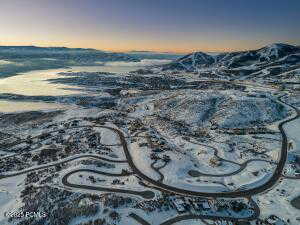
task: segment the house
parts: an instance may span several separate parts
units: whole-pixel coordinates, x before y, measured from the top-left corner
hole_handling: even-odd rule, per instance
[[[155,160],[157,160],[161,158],[155,153],[151,153],[150,155],[150,159]]]
[[[58,131],[60,132],[58,133],[62,134],[66,133],[66,131],[62,129]]]
[[[189,200],[190,203],[196,211],[200,211],[201,209],[201,204],[200,204],[195,201]]]
[[[73,122],[72,120],[71,127],[77,127],[78,126],[80,121],[78,120],[74,120]]]
[[[220,221],[216,221],[215,224],[218,225],[232,225],[234,224],[230,221],[222,220]]]
[[[141,143],[140,142],[139,147],[144,147],[148,146],[148,143]]]
[[[186,211],[185,204],[185,202],[181,199],[174,199],[173,202],[177,211],[180,213],[182,213]]]
[[[156,148],[152,150],[154,152],[159,153],[157,152],[162,152],[163,150],[159,148]]]
[[[203,201],[205,202],[202,202],[202,206],[204,210],[210,210],[211,208],[208,202],[207,201]]]

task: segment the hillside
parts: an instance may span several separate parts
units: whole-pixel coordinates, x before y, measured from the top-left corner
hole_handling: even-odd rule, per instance
[[[287,79],[291,78],[293,82],[299,82],[300,54],[300,49],[299,47],[286,44],[275,43],[256,50],[242,51],[238,52],[222,53],[213,56],[202,52],[195,52],[187,55],[166,65],[162,66],[162,71],[176,71],[195,72],[204,77],[208,76],[216,78],[216,77],[228,79],[243,78],[252,78],[256,77],[273,80],[278,80],[285,79],[285,81],[290,81]]]
[[[136,62],[140,60],[133,56],[127,54],[119,53],[110,53],[98,50],[92,49],[75,48],[57,47],[47,47],[25,46],[0,46],[0,77],[5,77],[13,75],[17,73],[24,72],[32,70],[51,69],[66,67],[71,66],[87,66],[100,65],[105,62],[110,61],[132,61]]]

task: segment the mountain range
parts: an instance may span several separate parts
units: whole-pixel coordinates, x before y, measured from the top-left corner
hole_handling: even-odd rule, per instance
[[[195,52],[184,56],[167,64],[162,66],[162,71],[180,71],[204,73],[210,73],[210,75],[217,74],[220,76],[234,77],[235,76],[241,76],[245,77],[250,75],[255,77],[258,76],[268,78],[269,75],[276,76],[280,74],[288,77],[290,72],[298,74],[298,78],[295,80],[299,79],[300,57],[300,47],[279,43],[275,43],[256,50],[243,51],[223,53],[212,55],[202,52]]]
[[[0,60],[13,60],[28,59],[32,59],[49,58],[59,60],[70,61],[70,60],[76,63],[82,63],[89,64],[93,63],[97,61],[140,61],[136,59],[136,58],[124,53],[116,53],[106,52],[99,50],[94,49],[78,48],[56,47],[47,47],[25,46],[0,46]]]
[[[77,48],[55,47],[47,47],[25,46],[0,46],[0,78],[11,76],[16,74],[34,70],[53,69],[75,66],[94,66],[103,64],[106,62],[116,61],[137,62],[141,60],[132,55],[121,53],[116,53],[106,52],[98,50],[93,49]]]

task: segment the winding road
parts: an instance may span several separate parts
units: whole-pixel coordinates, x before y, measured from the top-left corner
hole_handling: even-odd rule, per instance
[[[245,190],[241,190],[226,192],[218,193],[220,192],[213,193],[201,192],[188,190],[175,187],[162,183],[151,178],[146,175],[140,170],[136,166],[133,161],[124,136],[122,132],[118,129],[105,126],[101,127],[109,129],[115,132],[119,137],[127,160],[129,165],[132,169],[134,173],[142,179],[150,183],[163,191],[172,192],[176,194],[203,197],[218,197],[227,198],[242,197],[246,197],[261,193],[273,187],[278,181],[282,175],[282,172],[284,168],[287,157],[288,146],[287,145],[287,137],[283,128],[284,124],[285,124],[299,118],[300,116],[300,110],[297,108],[282,101],[281,99],[283,96],[278,97],[278,101],[294,109],[297,114],[291,118],[290,118],[279,123],[278,128],[282,136],[282,143],[280,155],[278,163],[272,176],[266,183],[258,187],[255,187],[251,189]]]
[[[129,176],[133,175],[135,173],[130,172],[130,173],[123,172],[118,174],[116,174],[105,172],[97,171],[89,169],[78,169],[73,171],[72,171],[63,176],[62,181],[62,183],[66,186],[73,188],[77,188],[105,192],[123,193],[128,194],[136,195],[146,199],[151,199],[155,196],[154,192],[150,191],[151,190],[141,191],[137,191],[121,189],[105,187],[94,186],[70,183],[67,179],[72,175],[76,173],[82,172],[86,172],[103,175],[106,176],[120,177]]]
[[[183,195],[202,197],[220,197],[224,198],[245,197],[251,196],[265,191],[273,187],[277,182],[282,175],[282,172],[284,168],[287,157],[287,137],[284,131],[283,126],[287,123],[299,118],[300,116],[300,110],[293,106],[283,102],[279,96],[278,101],[294,109],[296,113],[296,115],[289,119],[283,121],[279,123],[278,128],[282,136],[282,142],[281,151],[278,163],[272,176],[266,183],[258,187],[246,190],[241,190],[225,192],[221,192],[211,193],[195,191],[179,188],[165,184],[159,181],[154,180],[146,175],[137,167],[133,161],[132,157],[128,148],[126,139],[122,131],[119,130],[119,129],[106,126],[95,126],[93,127],[105,128],[112,131],[117,134],[119,138],[125,154],[127,160],[116,160],[108,159],[101,157],[95,157],[94,155],[90,155],[101,160],[105,160],[111,162],[127,162],[131,168],[134,174],[154,186],[159,190],[168,192],[172,192],[176,194]],[[50,166],[42,166],[42,167],[30,169],[25,171],[21,171],[13,174],[1,175],[0,178],[2,179],[6,177],[16,176],[22,174],[49,167]],[[94,191],[95,187],[88,187],[81,185],[77,185],[76,188],[90,189]],[[69,183],[65,181],[66,185],[71,187]],[[68,173],[63,179],[66,179],[69,175]],[[75,158],[65,161],[66,162],[76,159]],[[117,191],[123,192],[123,190],[119,190]],[[75,157],[80,158],[81,156]]]
[[[154,166],[155,162],[150,165],[161,176],[159,180],[155,180],[145,174],[135,165],[127,144],[126,138],[121,130],[112,127],[104,126],[92,126],[95,127],[104,128],[110,130],[118,135],[126,158],[126,160],[115,160],[93,155],[83,155],[64,160],[59,162],[41,166],[9,174],[1,174],[0,179],[2,179],[27,173],[64,163],[77,159],[85,157],[89,157],[113,163],[128,163],[132,171],[129,173],[122,172],[118,174],[98,171],[87,169],[79,169],[69,172],[63,176],[62,181],[63,184],[68,187],[106,192],[112,192],[136,195],[146,199],[151,199],[155,197],[155,193],[149,190],[141,191],[126,190],[122,189],[86,185],[70,183],[67,178],[76,173],[86,172],[99,174],[105,176],[111,176],[118,177],[135,175],[147,183],[147,187],[152,187],[157,190],[164,192],[172,193],[180,195],[189,196],[221,198],[226,198],[247,197],[264,192],[272,188],[278,182],[281,177],[284,177],[282,173],[287,159],[288,149],[287,140],[287,136],[284,130],[284,125],[300,117],[300,111],[298,108],[286,103],[281,100],[283,96],[278,97],[278,101],[287,106],[291,107],[296,113],[296,115],[279,123],[278,128],[282,137],[281,149],[278,162],[274,171],[270,179],[265,183],[263,185],[246,190],[239,190],[224,192],[220,192],[210,193],[184,189],[176,187],[163,183],[163,174],[160,173],[159,168]],[[159,225],[169,225],[183,220],[194,219],[216,219],[216,217],[205,215],[186,214],[186,215],[177,216],[162,223]],[[241,168],[227,176],[235,174],[236,174],[245,168],[249,162],[254,161],[259,159],[252,159],[240,164]],[[141,223],[146,225],[150,224],[144,220],[135,214],[129,215]],[[255,219],[259,214],[259,210],[256,204],[254,204],[254,209],[255,213],[248,219]],[[239,218],[219,217],[218,215],[217,219],[239,220]],[[203,174],[197,171],[199,176],[213,176],[210,174]],[[226,174],[214,175],[215,176],[226,176]]]
[[[236,170],[232,172],[224,174],[213,174],[203,173],[196,170],[191,170],[187,173],[191,176],[194,177],[204,176],[205,177],[223,177],[232,176],[237,174],[241,172],[246,168],[248,164],[252,162],[259,161],[270,163],[275,163],[264,159],[250,159],[242,163],[239,163],[225,159],[224,159],[218,155],[218,149],[212,146],[207,145],[200,143],[189,141],[191,143],[204,146],[210,148],[212,148],[214,151],[214,156],[218,158],[221,162],[222,161],[237,165],[239,166],[239,169]]]
[[[73,161],[78,159],[85,158],[93,158],[99,160],[101,160],[113,163],[127,163],[127,161],[125,160],[116,160],[102,157],[95,155],[86,154],[84,155],[80,155],[72,157],[59,161],[60,162],[51,163],[44,165],[31,168],[15,172],[14,173],[0,174],[0,180],[5,178],[12,177],[28,173],[33,172],[37,170],[45,169],[51,167],[65,163]]]
[[[241,220],[240,218],[236,218],[227,216],[223,216],[205,215],[200,215],[191,213],[189,214],[185,214],[173,217],[159,224],[162,225],[171,225],[175,223],[177,223],[181,221],[196,219],[205,220],[205,219],[212,220],[221,220],[232,221],[236,222]],[[253,205],[254,209],[254,213],[250,216],[246,218],[243,218],[243,220],[248,220],[250,221],[259,217],[260,213],[260,211],[258,205],[251,199],[250,198],[250,203]],[[128,215],[138,222],[143,225],[151,225],[148,222],[136,214],[134,213],[132,213]]]

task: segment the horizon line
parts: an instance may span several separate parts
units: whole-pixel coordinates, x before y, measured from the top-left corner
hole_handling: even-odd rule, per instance
[[[135,49],[121,50],[102,49],[95,47],[94,48],[88,47],[82,47],[62,45],[38,45],[32,44],[26,45],[10,45],[0,44],[0,47],[30,47],[51,48],[59,48],[80,49],[85,49],[94,50],[112,53],[137,53],[139,52],[150,53],[173,54],[189,54],[195,52],[216,53],[221,53],[245,51],[257,50],[266,46],[274,44],[284,44],[291,45],[297,47],[299,47],[299,45],[295,45],[284,42],[272,42],[272,43],[265,45],[262,46],[258,48],[254,48],[248,49],[247,48],[241,49],[236,49],[224,50],[226,49],[218,50],[200,50],[192,49],[189,51],[164,51],[166,50],[161,51],[148,49],[139,50]]]

